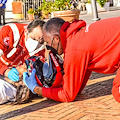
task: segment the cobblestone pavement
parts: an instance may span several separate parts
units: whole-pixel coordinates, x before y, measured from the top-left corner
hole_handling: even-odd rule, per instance
[[[93,72],[87,84],[87,85],[81,94],[78,94],[75,100],[75,101],[68,103],[64,103],[56,102],[52,100],[45,98],[40,97],[31,101],[30,103],[19,105],[14,105],[8,104],[0,105],[0,120],[120,120],[120,103],[116,102],[113,97],[111,93],[112,85],[113,80],[115,76],[115,74],[110,75],[106,75],[95,73]],[[113,11],[101,13],[99,13],[99,15],[101,19],[120,16],[120,10],[116,11]],[[92,15],[81,15],[80,18],[84,19],[87,23],[91,23],[92,17]]]
[[[108,76],[101,74],[96,73],[92,73],[92,74],[89,81],[88,81],[87,85],[81,94],[78,94],[75,100],[75,101],[68,103],[64,103],[56,102],[52,100],[46,98],[42,98],[40,97],[31,101],[30,103],[19,105],[14,105],[8,104],[0,105],[0,120],[120,120],[120,104],[114,100],[114,99],[111,93],[112,85],[113,80],[115,76],[114,74]]]

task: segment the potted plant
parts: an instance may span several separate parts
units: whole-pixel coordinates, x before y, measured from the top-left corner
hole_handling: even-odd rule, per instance
[[[73,3],[72,5],[71,0],[54,0],[53,7],[52,5],[53,11],[51,16],[54,17],[59,17],[65,20],[65,21],[69,21],[70,22],[74,20],[75,19],[79,19],[80,11],[80,9],[74,9],[73,7]]]
[[[107,0],[97,0],[97,2],[100,5],[100,7],[97,5],[99,11],[109,11],[109,4],[110,4],[110,2],[107,2]],[[101,7],[101,8],[100,7]],[[100,8],[100,9],[99,9]]]
[[[99,12],[109,10],[109,6],[108,8],[109,4],[107,7],[106,2],[106,0],[96,0],[97,10]],[[87,12],[88,14],[92,14],[92,10],[91,1],[89,0],[86,2],[86,6]]]
[[[29,20],[33,20],[34,18],[34,11],[31,7],[27,12],[28,14],[27,15]]]
[[[110,2],[109,2],[106,0],[104,6],[103,7],[107,10],[105,11],[109,11]]]
[[[24,17],[23,11],[23,7],[24,5],[22,1],[13,1],[12,4],[12,12],[14,16],[14,19],[23,19]]]
[[[97,0],[97,1],[101,7],[103,7],[105,3],[105,0]]]
[[[34,19],[37,19],[41,17],[41,9],[39,8],[37,9],[35,9],[34,12]]]

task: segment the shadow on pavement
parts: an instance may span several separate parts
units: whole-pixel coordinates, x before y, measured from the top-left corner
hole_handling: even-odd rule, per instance
[[[81,94],[78,94],[76,98],[73,102],[73,103],[77,101],[78,102],[83,101],[87,99],[95,98],[108,95],[111,95],[111,92],[113,83],[113,79],[108,79],[110,80],[101,81],[103,82],[97,82],[96,80],[96,83],[89,85],[87,85],[84,89]],[[60,104],[60,102],[53,101],[53,100],[48,99],[43,101],[42,101],[38,103],[33,104],[26,107],[21,108],[16,110],[11,111],[7,113],[3,114],[0,115],[0,120],[4,120],[10,118],[22,115],[32,112],[42,109],[53,106]],[[41,98],[36,98],[39,99]]]
[[[105,74],[93,72],[92,73],[89,79],[90,80],[92,80],[103,77],[114,75],[116,74],[116,72],[112,74]]]
[[[111,95],[111,92],[113,79],[110,79],[105,81],[94,83],[96,84],[88,85],[86,86],[82,93],[83,94],[78,94],[74,102],[79,101],[84,101],[84,100],[98,97],[102,96]],[[41,102],[31,105],[28,106],[23,108],[12,111],[4,114],[0,115],[0,120],[4,120],[10,118],[22,115],[35,111],[48,107],[58,105],[56,104],[61,104],[58,102],[56,102],[52,100],[48,99],[49,100],[45,100]]]
[[[84,89],[81,94],[78,94],[75,100],[75,101],[79,101],[83,100],[81,101],[88,99],[95,98],[103,96],[109,95],[113,94],[111,92],[113,83],[113,79],[108,79],[110,80],[107,80],[100,82],[95,83],[91,85],[87,85]]]
[[[23,108],[12,111],[4,114],[0,115],[0,120],[4,120],[14,117],[22,115],[35,111],[48,107],[53,106],[59,104],[59,102],[55,102],[55,100],[53,103],[53,100],[46,100],[42,101],[38,103],[31,105],[28,106]]]

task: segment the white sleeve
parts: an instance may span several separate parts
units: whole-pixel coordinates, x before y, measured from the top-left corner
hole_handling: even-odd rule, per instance
[[[3,54],[3,52],[0,48],[0,56],[4,55]]]
[[[2,104],[9,101],[14,101],[15,100],[16,92],[16,88],[9,83],[1,79],[0,80],[0,104]]]

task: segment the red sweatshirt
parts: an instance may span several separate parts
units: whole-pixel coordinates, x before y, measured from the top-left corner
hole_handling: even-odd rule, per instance
[[[98,21],[91,24],[87,26],[85,22],[81,20],[77,21],[75,21],[72,23],[65,22],[61,28],[60,33],[60,34],[62,45],[64,52],[64,71],[65,73],[63,77],[63,86],[59,88],[43,88],[42,90],[44,98],[45,97],[47,97],[56,101],[67,102],[73,101],[77,95],[79,91],[81,92],[85,86],[87,82],[92,71],[93,71],[106,74],[114,73],[119,67],[120,53],[120,17],[115,17],[117,18],[111,18]],[[118,71],[117,75],[114,81],[113,90],[113,94],[114,98],[120,102],[119,96],[120,76],[120,72]]]
[[[13,54],[13,57],[9,58],[8,60],[7,55],[11,50],[12,48],[13,50],[13,45],[15,41],[14,38],[14,36],[13,31],[9,25],[6,25],[4,26],[0,29],[0,50],[2,50],[4,54],[3,55],[4,58],[2,58],[5,62],[9,62],[9,63],[14,61],[17,57],[15,57],[19,55]],[[16,31],[16,38],[18,38],[18,33],[20,37],[20,42],[23,43],[24,43],[24,38],[25,38],[24,33],[24,31],[27,26],[27,24],[12,23],[13,25],[17,27],[18,31],[14,28]],[[3,76],[4,71],[9,68],[9,66],[3,63],[1,59],[1,55],[0,57],[0,74],[2,74]],[[28,50],[27,52],[25,48],[25,54],[28,54]],[[23,59],[23,56],[21,55],[22,56],[21,59]],[[24,44],[22,45],[25,46]],[[20,57],[19,60],[20,62]]]
[[[17,66],[15,65],[20,65],[24,63],[26,58],[30,57],[29,53],[25,45],[25,37],[24,32],[28,25],[26,24],[15,23],[11,23],[11,24],[6,25],[1,28],[0,31],[0,51],[3,51],[3,55],[0,55],[0,74],[3,75],[6,69],[8,69],[10,67]],[[42,60],[44,60],[45,51],[44,47],[43,49],[41,48],[42,49],[36,52],[35,53],[36,56],[42,56]],[[17,40],[19,40],[17,47],[16,46],[17,50],[16,50],[13,55],[12,52],[10,51],[12,51]],[[12,54],[11,57],[8,57],[9,52],[10,53]],[[12,24],[12,28],[11,26]]]

